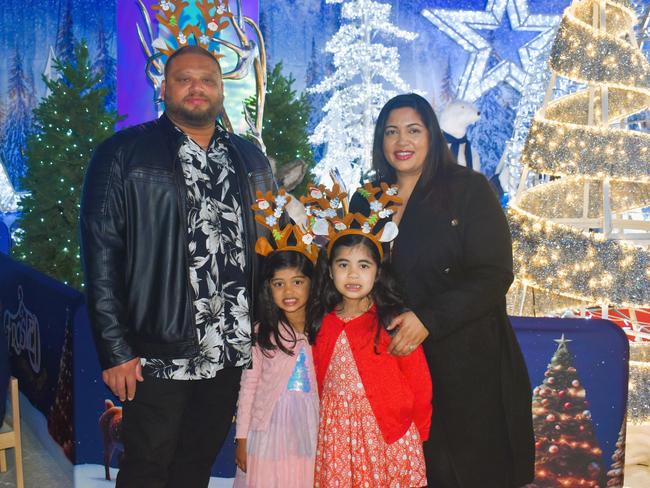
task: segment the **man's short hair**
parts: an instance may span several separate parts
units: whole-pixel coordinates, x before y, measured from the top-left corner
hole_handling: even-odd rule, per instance
[[[184,54],[196,54],[203,55],[209,58],[214,61],[217,66],[219,74],[222,75],[222,70],[220,64],[216,58],[208,51],[200,46],[192,45],[188,45],[180,48],[171,54],[168,58],[165,64],[164,71],[165,78],[166,78],[172,61],[175,58]]]

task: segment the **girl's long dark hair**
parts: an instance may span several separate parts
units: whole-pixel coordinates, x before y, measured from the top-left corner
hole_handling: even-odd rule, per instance
[[[441,129],[435,113],[428,101],[419,95],[412,93],[396,95],[384,105],[379,114],[376,122],[373,142],[372,165],[380,180],[396,184],[396,172],[385,157],[384,150],[384,130],[388,117],[393,110],[406,107],[414,109],[420,116],[429,134],[429,148],[425,159],[423,171],[417,185],[424,190],[424,197],[437,201],[446,201],[447,186],[446,181],[447,177],[457,165],[456,159],[450,150]]]
[[[284,312],[273,301],[270,282],[278,270],[295,268],[311,280],[314,274],[314,265],[303,254],[293,251],[276,251],[267,256],[264,261],[257,307],[258,329],[255,337],[256,343],[267,357],[271,357],[273,351],[278,349],[286,354],[293,355],[293,349],[297,342],[297,337],[293,327],[281,327],[279,323],[284,322],[288,326],[289,322]],[[306,319],[305,326],[305,335],[310,336],[310,322]],[[293,344],[290,348],[283,345],[285,341]]]
[[[375,350],[377,351],[380,331],[389,325],[392,319],[406,310],[405,302],[399,292],[398,282],[387,261],[382,262],[377,246],[369,239],[359,234],[348,234],[337,239],[333,245],[329,259],[323,249],[318,260],[307,308],[307,317],[311,324],[309,338],[313,344],[320,327],[323,316],[336,308],[342,302],[343,298],[336,288],[329,272],[330,263],[334,260],[342,247],[350,247],[362,246],[369,250],[371,256],[378,268],[377,277],[370,296],[377,310],[378,325],[375,337]]]

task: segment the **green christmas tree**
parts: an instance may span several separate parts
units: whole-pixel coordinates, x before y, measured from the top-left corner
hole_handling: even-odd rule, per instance
[[[77,289],[82,288],[78,227],[81,189],[87,164],[95,147],[113,133],[113,127],[118,119],[117,115],[104,109],[105,89],[96,88],[101,79],[91,71],[87,46],[83,42],[75,47],[75,60],[64,63],[55,63],[55,68],[61,76],[55,82],[44,78],[50,93],[34,111],[36,132],[27,142],[27,173],[22,186],[32,193],[22,201],[23,216],[20,225],[19,240],[12,250],[14,256],[45,273]]]
[[[535,482],[530,486],[538,488],[580,487],[604,488],[604,473],[602,467],[602,452],[593,431],[586,393],[573,366],[573,358],[567,347],[568,340],[562,335],[561,339],[556,340],[558,347],[546,371],[543,384],[534,389],[532,411],[536,442]]]
[[[282,73],[282,63],[278,63],[268,75],[263,122],[263,130],[262,134],[268,156],[274,160],[276,165],[276,175],[282,174],[284,169],[298,160],[304,162],[307,175],[315,164],[310,145],[308,141],[307,126],[310,110],[310,106],[305,93],[298,95],[293,87],[295,80],[291,74],[286,78]],[[246,104],[254,118],[256,112],[255,107],[255,96],[246,100]],[[304,191],[308,177],[291,190],[298,195]]]

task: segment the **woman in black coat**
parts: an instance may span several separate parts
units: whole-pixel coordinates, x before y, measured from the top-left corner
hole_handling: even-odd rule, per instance
[[[392,217],[400,231],[389,254],[392,266],[401,280],[410,311],[397,317],[390,326],[398,329],[391,342],[392,353],[399,355],[409,354],[418,344],[423,343],[434,386],[434,410],[429,441],[424,445],[429,486],[436,488],[516,488],[532,481],[534,465],[534,439],[532,425],[530,385],[526,366],[505,309],[505,296],[513,278],[510,234],[505,216],[489,183],[482,175],[457,164],[446,143],[433,110],[426,100],[414,93],[391,98],[379,115],[374,137],[373,165],[380,180],[397,184],[404,203]],[[351,203],[351,211],[360,211],[367,201],[356,194]]]

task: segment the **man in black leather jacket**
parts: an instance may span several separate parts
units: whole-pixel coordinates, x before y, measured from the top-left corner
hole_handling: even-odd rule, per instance
[[[256,192],[275,189],[269,162],[255,146],[214,123],[223,106],[223,85],[220,67],[212,55],[197,46],[178,49],[167,61],[162,91],[167,110],[159,119],[121,131],[97,147],[88,169],[83,193],[80,223],[88,309],[105,383],[124,402],[122,429],[124,452],[117,481],[117,487],[207,487],[212,465],[230,427],[238,392],[241,369],[250,363],[251,329],[257,262],[254,245],[262,228],[257,226],[250,210]]]

